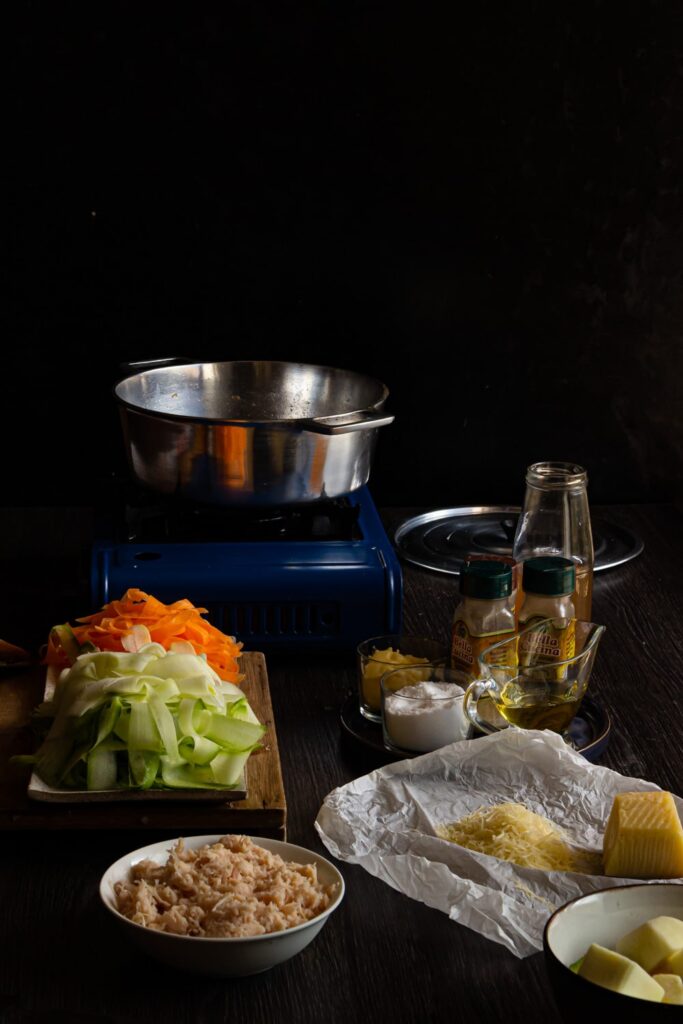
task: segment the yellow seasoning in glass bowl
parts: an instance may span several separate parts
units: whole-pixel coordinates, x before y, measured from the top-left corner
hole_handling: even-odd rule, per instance
[[[380,682],[384,675],[393,670],[414,665],[414,677],[410,681],[415,683],[430,678],[430,669],[445,665],[448,657],[448,647],[437,640],[406,635],[388,635],[368,639],[357,646],[357,662],[360,712],[368,721],[381,723],[381,707]]]

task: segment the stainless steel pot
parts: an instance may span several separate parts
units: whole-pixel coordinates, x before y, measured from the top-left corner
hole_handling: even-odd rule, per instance
[[[164,366],[142,371],[115,386],[130,467],[138,480],[157,491],[207,503],[230,505],[278,505],[312,501],[348,493],[367,483],[378,429],[395,419],[381,412],[389,392],[380,381],[349,371],[319,366],[283,362],[243,361]]]

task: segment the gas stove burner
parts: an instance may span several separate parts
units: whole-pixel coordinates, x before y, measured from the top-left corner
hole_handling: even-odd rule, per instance
[[[125,496],[116,532],[122,540],[140,543],[183,542],[244,542],[300,540],[357,540],[361,536],[358,525],[359,507],[347,497],[283,508],[252,508],[230,509],[171,499],[164,501],[140,491]]]
[[[393,540],[399,553],[406,561],[424,568],[457,576],[467,555],[475,553],[510,556],[518,517],[521,510],[518,506],[477,506],[437,510],[409,519],[398,527]],[[596,573],[625,563],[639,555],[643,549],[643,542],[625,529],[596,517],[592,521]]]

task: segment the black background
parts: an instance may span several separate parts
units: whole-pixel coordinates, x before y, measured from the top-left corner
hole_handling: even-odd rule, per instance
[[[125,465],[112,387],[125,360],[184,354],[197,360],[271,358],[337,365],[370,374],[387,383],[395,425],[382,429],[370,484],[379,503],[432,506],[521,500],[525,466],[536,459],[565,458],[587,465],[594,502],[668,500],[682,497],[681,332],[683,325],[683,117],[682,9],[677,3],[448,5],[233,3],[176,7],[159,4],[24,4],[7,30],[8,112],[5,156],[9,285],[2,378],[4,504],[90,504],[99,481]]]

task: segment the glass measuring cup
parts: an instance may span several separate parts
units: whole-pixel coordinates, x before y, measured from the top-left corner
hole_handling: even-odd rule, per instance
[[[597,649],[606,627],[589,622],[576,621],[576,653],[570,659],[558,660],[549,657],[543,643],[544,627],[553,621],[547,618],[484,650],[479,658],[480,677],[467,688],[464,700],[464,712],[476,728],[485,733],[492,733],[511,724],[521,728],[548,729],[565,735],[578,711],[588,685]],[[524,664],[519,664],[518,652],[523,644],[525,651]]]

